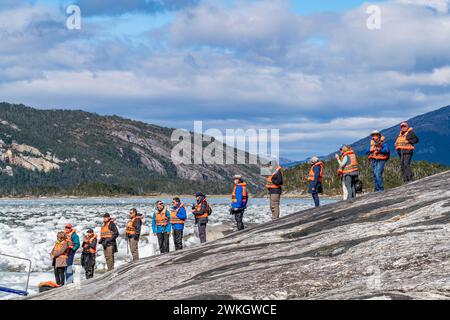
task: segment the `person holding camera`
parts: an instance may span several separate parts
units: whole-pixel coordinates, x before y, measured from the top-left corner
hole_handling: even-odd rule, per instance
[[[356,182],[358,178],[359,174],[359,166],[357,158],[355,153],[352,148],[348,145],[343,145],[340,149],[341,156],[336,154],[335,157],[338,163],[339,168],[338,171],[339,177],[340,175],[342,179],[343,191],[343,200],[351,200],[356,198]]]
[[[192,205],[192,212],[195,217],[195,223],[198,227],[198,231],[201,244],[202,243],[206,242],[206,227],[208,222],[208,218],[211,213],[211,210],[209,205],[204,194],[198,191],[195,195],[197,203]]]
[[[106,260],[107,270],[110,271],[114,269],[114,254],[118,252],[116,239],[119,235],[118,229],[115,223],[112,219],[109,213],[105,213],[103,216],[103,224],[101,228],[99,244],[103,245],[105,260]]]
[[[243,180],[242,175],[236,175],[233,177],[234,187],[232,194],[232,199],[230,213],[234,215],[237,226],[238,231],[243,230],[245,227],[243,221],[243,217],[248,201],[248,197],[247,184]]]

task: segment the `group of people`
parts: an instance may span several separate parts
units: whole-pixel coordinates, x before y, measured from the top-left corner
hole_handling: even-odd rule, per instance
[[[107,212],[104,216],[99,238],[91,228],[86,233],[81,244],[76,231],[71,224],[67,224],[64,231],[58,232],[56,242],[51,254],[53,261],[55,279],[58,286],[73,283],[73,266],[75,254],[81,247],[81,264],[85,270],[86,279],[93,278],[96,260],[97,244],[102,245],[108,272],[114,269],[114,255],[118,252],[117,239],[119,235],[119,230],[113,218]],[[174,197],[170,207],[165,205],[163,201],[158,200],[155,204],[156,209],[152,217],[151,227],[153,235],[157,236],[160,253],[168,253],[170,234],[172,234],[175,250],[183,250],[183,235],[185,223],[188,218],[185,205],[179,197]],[[356,197],[356,186],[359,174],[359,164],[355,153],[349,145],[341,145],[340,150],[340,155],[335,155],[338,165],[338,173],[342,181],[343,195],[345,201]],[[383,173],[385,165],[390,156],[390,151],[384,136],[376,130],[371,133],[371,141],[366,153],[371,162],[375,192],[383,191]],[[410,166],[415,146],[419,141],[417,136],[407,123],[403,121],[395,146],[401,161],[401,169],[404,181],[409,182],[414,177]],[[246,183],[240,174],[233,177],[234,186],[231,196],[230,214],[234,215],[237,230],[243,230],[245,226],[243,220],[244,214],[248,204],[249,196]],[[278,219],[280,215],[280,200],[283,184],[283,173],[282,168],[274,163],[270,163],[269,167],[272,173],[267,179],[266,187],[269,195],[272,220]],[[134,208],[129,211],[129,219],[124,233],[133,261],[139,260],[139,242],[144,217]],[[192,206],[192,212],[198,231],[198,235],[201,243],[207,242],[206,231],[209,217],[212,213],[212,209],[207,200],[206,195],[198,191],[195,195],[196,202]],[[324,164],[317,156],[310,158],[311,166],[308,177],[309,185],[308,193],[311,193],[316,207],[320,206],[319,194],[323,192]]]
[[[359,164],[355,153],[349,145],[342,145],[340,148],[340,155],[335,155],[338,165],[338,173],[342,181],[343,197],[344,200],[354,199],[356,197],[359,172]],[[371,140],[366,152],[367,157],[371,160],[371,167],[373,178],[375,192],[380,192],[384,190],[383,179],[383,174],[386,163],[390,157],[390,150],[385,140],[385,138],[378,130],[374,130],[371,134]],[[401,165],[402,178],[405,183],[412,181],[413,177],[413,173],[411,167],[411,163],[416,144],[419,142],[419,139],[407,122],[402,122],[400,126],[400,132],[394,145],[400,159]],[[324,165],[317,157],[311,157],[311,166],[308,178],[309,184],[308,192],[311,193],[316,207],[320,207],[319,193],[323,193]]]
[[[73,283],[73,265],[76,252],[81,248],[81,264],[85,271],[86,280],[93,277],[96,262],[97,244],[102,245],[107,269],[109,271],[114,270],[114,257],[118,250],[117,239],[119,235],[119,230],[114,219],[109,213],[105,213],[99,236],[95,234],[93,229],[88,229],[81,244],[79,237],[70,223],[66,225],[65,230],[57,233],[57,239],[51,252],[52,264],[54,268],[55,282],[57,286]],[[160,252],[165,253],[169,252],[169,242],[170,234],[173,235],[175,250],[181,250],[183,246],[183,233],[187,215],[185,206],[179,197],[174,197],[170,209],[162,200],[155,203],[156,208],[152,218],[151,226],[153,235],[157,236]],[[133,207],[129,213],[129,220],[125,229],[125,238],[133,260],[139,260],[139,241],[144,217]],[[206,228],[212,209],[203,193],[197,191],[195,195],[197,203],[193,205],[192,210],[198,230],[199,237],[201,243],[206,242]],[[241,182],[233,193],[232,205],[236,210],[236,222],[240,219],[239,230],[243,229],[242,217],[246,204],[242,205],[244,198],[248,200],[248,195],[245,182]]]

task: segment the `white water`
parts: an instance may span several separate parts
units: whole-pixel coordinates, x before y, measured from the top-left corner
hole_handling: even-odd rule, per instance
[[[65,224],[70,223],[76,228],[81,241],[86,229],[93,228],[98,235],[102,221],[102,215],[106,212],[116,216],[116,221],[122,236],[128,217],[129,209],[134,207],[145,216],[145,224],[142,231],[143,235],[140,241],[140,257],[147,257],[159,253],[156,237],[149,235],[151,220],[155,199],[115,198],[91,198],[89,199],[51,199],[29,200],[0,200],[0,253],[29,258],[32,262],[32,272],[29,289],[29,293],[36,293],[38,283],[42,281],[54,280],[49,254],[53,246],[57,232],[64,229]],[[0,285],[24,290],[26,283],[26,277],[27,263],[23,261],[0,256]],[[269,208],[268,199],[251,199],[244,218],[244,222],[253,223],[263,223],[269,221],[271,216]],[[210,218],[209,228],[225,223],[234,223],[233,218],[229,213],[229,199],[223,198],[210,198],[209,200],[213,207],[213,214]],[[281,215],[293,213],[313,206],[312,199],[282,199],[281,206]],[[188,247],[200,243],[194,235],[193,217],[190,213],[186,225],[184,246]],[[126,242],[122,237],[118,239],[119,252],[116,256],[116,267],[127,262],[127,247]],[[79,263],[80,249],[75,259],[75,265],[76,273],[75,282],[84,279],[84,273]],[[96,267],[99,272],[105,269],[105,262],[101,245],[99,247]],[[183,199],[188,209],[195,199]],[[10,298],[13,296],[0,293],[0,299]],[[322,204],[333,202],[333,200],[322,200]],[[163,199],[168,205],[171,199]],[[170,244],[173,251],[173,243],[171,238]]]

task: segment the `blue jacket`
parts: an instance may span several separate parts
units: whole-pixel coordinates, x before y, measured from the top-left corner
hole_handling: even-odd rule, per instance
[[[236,187],[236,191],[235,198],[236,196],[236,201],[231,203],[231,207],[235,209],[241,209],[246,208],[248,201],[243,201],[243,186],[239,184],[237,184]]]
[[[319,180],[320,170],[321,170],[319,166],[315,166],[313,169],[314,173],[314,181],[310,181],[309,186],[308,193],[321,193],[323,192],[323,188],[322,183],[317,180]],[[315,188],[314,189],[314,190],[311,189]]]
[[[170,211],[168,208],[166,211],[166,215],[169,222],[166,226],[157,226],[156,223],[156,211],[153,215],[152,220],[152,229],[153,233],[157,234],[162,233],[169,233],[171,232],[170,215]]]
[[[71,242],[72,240],[73,246],[72,251],[75,253],[80,247],[80,241],[79,236],[75,233],[77,232],[74,232],[71,237]]]
[[[390,150],[387,143],[386,142],[382,142],[381,144],[381,148],[380,153],[385,155],[389,155],[390,154]],[[367,149],[366,150],[366,155],[368,155],[368,157],[371,153],[370,148],[371,150],[371,141],[369,141],[369,145]],[[377,160],[380,161],[386,161],[384,160]],[[371,159],[374,161],[377,159]]]
[[[177,214],[177,217],[182,220],[186,220],[187,218],[187,214],[184,206],[180,208]],[[182,223],[178,224],[172,224],[172,228],[175,230],[183,230],[184,228],[184,224]],[[179,206],[171,208],[174,210],[176,210],[180,207]]]

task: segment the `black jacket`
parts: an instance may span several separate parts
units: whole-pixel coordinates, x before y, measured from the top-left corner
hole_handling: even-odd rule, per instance
[[[417,135],[416,135],[414,131],[410,131],[407,135],[406,138],[409,143],[413,145],[417,144],[419,143],[419,139]],[[398,150],[398,153],[401,158],[402,153],[403,154],[412,154],[413,152],[413,150]]]
[[[196,221],[196,223],[200,221],[203,222],[208,222],[208,218],[204,218],[198,219],[197,216],[202,215],[206,213],[208,213],[208,206],[206,201],[204,202],[203,202],[199,210],[195,210],[195,209],[191,212],[194,214]],[[206,198],[203,196],[198,199],[197,204],[199,204]]]
[[[112,231],[113,235],[110,239],[101,239],[99,243],[103,245],[104,249],[105,248],[109,246],[113,246],[114,248],[114,252],[118,252],[116,239],[118,238],[119,234],[118,228],[114,222],[111,222],[109,226],[110,231]]]
[[[132,235],[128,235],[128,238],[133,238],[137,240],[139,239],[141,231],[142,223],[142,215],[140,215],[140,218],[136,219],[135,220],[133,224],[134,230],[135,228],[135,235],[131,236]]]
[[[92,254],[89,249],[95,249],[98,241],[96,237],[91,243],[84,241],[83,240],[82,246],[83,250],[82,253],[85,254]],[[86,244],[89,246],[85,247],[85,245]]]
[[[282,170],[278,170],[274,176],[272,178],[272,183],[276,185],[283,185],[283,175],[281,171]],[[269,190],[269,194],[280,194],[282,193],[282,189],[281,187],[279,188],[270,188]]]

